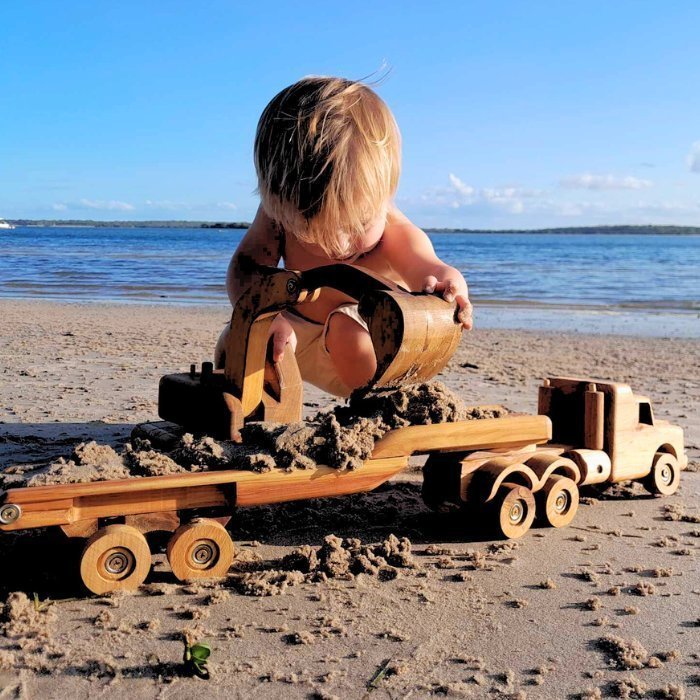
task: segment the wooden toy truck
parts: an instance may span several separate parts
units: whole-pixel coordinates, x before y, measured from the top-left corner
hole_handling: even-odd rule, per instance
[[[0,493],[0,530],[7,531],[58,526],[67,536],[87,539],[79,567],[85,586],[95,593],[137,588],[151,569],[151,551],[146,535],[158,531],[172,532],[166,554],[174,575],[181,580],[224,576],[236,555],[226,527],[235,507],[371,491],[407,467],[410,455],[427,454],[423,492],[428,505],[450,503],[477,511],[484,527],[501,536],[520,537],[530,528],[536,514],[547,524],[560,528],[572,521],[578,505],[578,485],[640,478],[652,493],[669,494],[677,489],[680,472],[686,465],[682,429],[654,419],[649,400],[634,396],[627,385],[553,377],[540,390],[538,415],[522,415],[401,428],[390,432],[377,442],[370,458],[356,471],[339,471],[326,466],[289,472],[278,468],[262,473],[230,469],[111,481],[11,489]],[[200,372],[164,376],[160,384],[159,413],[167,422],[142,425],[135,430],[158,446],[166,446],[178,437],[171,432],[172,422],[188,430],[239,441],[241,427],[250,420],[285,422],[301,418],[302,383],[293,353],[274,365],[267,358],[269,324],[277,312],[315,298],[322,287],[333,287],[359,300],[360,310],[368,325],[379,363],[371,387],[427,380],[443,368],[457,348],[461,332],[453,306],[432,295],[413,295],[369,272],[343,264],[300,273],[272,268],[240,298],[233,313],[224,369],[216,370],[207,362]]]
[[[426,502],[434,507],[449,504],[464,506],[490,504],[502,532],[509,537],[520,537],[530,528],[536,514],[550,526],[561,527],[571,523],[578,506],[578,486],[605,483],[640,480],[651,494],[670,495],[678,488],[681,471],[687,466],[682,429],[665,421],[655,420],[649,398],[634,395],[627,384],[558,377],[545,380],[539,389],[538,414],[551,419],[552,439],[549,443],[508,451],[478,450],[459,455],[437,453],[429,457],[424,468],[423,496]]]

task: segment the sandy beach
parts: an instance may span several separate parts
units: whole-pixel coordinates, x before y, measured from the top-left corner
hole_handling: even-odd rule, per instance
[[[691,464],[676,495],[663,499],[650,498],[638,485],[585,496],[573,525],[562,530],[535,528],[515,543],[484,541],[455,514],[433,514],[420,498],[421,462],[372,494],[238,510],[229,528],[239,551],[230,582],[192,586],[177,584],[160,556],[143,589],[130,595],[88,596],[76,580],[78,544],[52,532],[0,536],[0,602],[7,603],[0,619],[0,698],[162,697],[385,698],[438,696],[480,698],[700,697],[700,341],[673,337],[645,337],[479,329],[463,336],[461,346],[441,379],[469,405],[500,403],[515,411],[535,412],[538,383],[547,375],[589,376],[628,382],[636,392],[651,396],[656,416],[683,426]],[[0,468],[53,461],[87,439],[122,447],[135,423],[156,419],[158,377],[210,358],[217,335],[228,318],[228,308],[59,303],[1,300]],[[250,591],[241,586],[235,572],[278,572],[280,559],[304,544],[319,549],[329,534],[377,545],[394,536],[411,540],[410,554],[392,581],[369,575],[302,582],[291,576]],[[209,682],[181,676],[182,634],[212,645]],[[309,386],[304,405],[310,413],[327,404],[329,398]]]

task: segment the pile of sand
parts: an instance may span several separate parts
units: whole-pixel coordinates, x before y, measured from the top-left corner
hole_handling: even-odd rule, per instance
[[[429,382],[397,389],[377,391],[361,397],[351,397],[347,404],[317,413],[312,419],[286,425],[275,425],[268,423],[250,423],[241,430],[244,444],[260,446],[259,452],[248,457],[251,461],[249,468],[262,471],[274,465],[284,469],[309,468],[321,464],[338,469],[356,469],[370,456],[377,441],[391,430],[412,425],[422,425],[449,422],[479,417],[478,412],[468,413],[460,399],[440,382]]]
[[[173,435],[175,445],[168,449],[158,449],[148,440],[135,435],[120,455],[110,446],[89,442],[78,445],[71,456],[38,468],[34,465],[10,467],[0,474],[0,488],[90,482],[146,476],[157,476],[210,469],[242,469],[264,472],[276,467],[290,470],[324,465],[343,470],[359,468],[371,454],[377,441],[391,430],[411,425],[422,425],[501,416],[508,412],[504,409],[466,409],[459,398],[440,382],[430,382],[351,397],[347,404],[319,412],[308,420],[287,424],[277,424],[266,422],[250,423],[242,429],[243,444],[206,437],[196,438],[192,434]]]
[[[290,586],[312,582],[324,582],[330,578],[349,580],[361,574],[375,576],[381,581],[389,581],[398,577],[400,568],[418,568],[411,553],[411,542],[405,537],[399,538],[392,534],[385,541],[374,545],[366,545],[356,538],[340,538],[334,535],[326,536],[320,549],[305,544],[284,557],[276,568],[249,571],[247,562],[242,573],[233,573],[228,583],[240,593],[255,596],[281,595]]]
[[[320,575],[320,577],[349,579],[360,573],[375,575],[384,580],[396,578],[397,574],[396,568],[415,568],[416,565],[411,554],[411,542],[406,538],[398,538],[393,534],[377,546],[365,545],[357,538],[342,539],[333,535],[326,536],[323,544],[317,551],[307,545],[295,550],[281,561],[285,569]]]
[[[635,670],[643,668],[648,664],[650,657],[649,652],[635,639],[629,640],[625,640],[615,635],[610,634],[600,638],[597,642],[597,647],[607,655],[609,665],[615,668],[623,670]]]

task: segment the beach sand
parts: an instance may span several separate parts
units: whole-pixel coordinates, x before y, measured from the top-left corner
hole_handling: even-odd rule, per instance
[[[528,331],[477,330],[467,335],[441,379],[469,405],[500,403],[515,411],[535,412],[537,384],[546,375],[583,375],[629,382],[636,392],[651,396],[656,415],[684,426],[691,465],[676,496],[653,499],[636,486],[585,499],[572,526],[561,530],[534,528],[518,542],[485,542],[455,514],[435,514],[420,499],[420,460],[407,472],[372,494],[239,510],[229,526],[240,555],[230,578],[221,585],[177,585],[160,555],[144,589],[131,595],[88,597],[76,582],[78,544],[52,532],[0,536],[0,601],[8,600],[0,624],[0,698],[193,697],[365,698],[438,696],[488,698],[636,697],[644,684],[648,697],[700,698],[700,523],[700,473],[700,341]],[[0,344],[0,468],[67,457],[79,442],[92,439],[121,448],[135,423],[156,419],[158,377],[207,359],[228,314],[227,308],[58,304],[2,300]],[[407,536],[412,546],[407,557],[405,542],[390,576],[369,572],[346,578],[284,571],[280,560],[304,544],[319,549],[330,534],[372,545]],[[182,635],[211,644],[210,682],[182,676]],[[304,409],[311,414],[329,401],[320,391],[307,389]],[[337,559],[341,546],[329,539],[323,551]],[[370,691],[366,685],[379,669],[385,670]],[[35,609],[31,599],[34,592],[47,604]]]

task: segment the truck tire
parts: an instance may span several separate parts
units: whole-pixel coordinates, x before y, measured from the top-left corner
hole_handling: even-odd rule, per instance
[[[88,540],[82,555],[80,565],[80,572],[82,580],[87,589],[99,595],[119,590],[134,590],[144,582],[151,568],[151,553],[144,535],[135,528],[124,524],[116,524],[101,528]]]
[[[535,499],[531,490],[524,486],[518,484],[506,482],[500,486],[494,498],[485,504],[484,513],[488,527],[499,538],[515,539],[523,536],[530,528],[534,520],[536,509]]]
[[[561,475],[555,474],[550,476],[541,490],[536,493],[537,510],[538,520],[552,527],[565,527],[573,520],[578,509],[579,501],[579,491],[575,482],[571,479]]]
[[[678,488],[680,480],[680,471],[678,461],[672,454],[656,452],[650,473],[642,480],[643,485],[652,495],[663,495],[665,496],[673,494]]]
[[[182,581],[206,578],[219,578],[226,575],[234,559],[234,546],[228,531],[215,520],[200,518],[180,527],[172,536],[167,547],[167,556],[171,569],[178,580]]]

